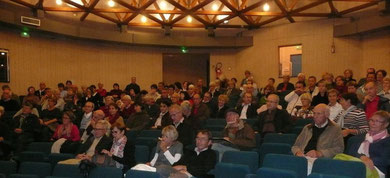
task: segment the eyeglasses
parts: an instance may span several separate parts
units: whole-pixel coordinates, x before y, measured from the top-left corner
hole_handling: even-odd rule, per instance
[[[369,122],[378,123],[379,123],[383,124],[385,121],[376,120],[370,119]]]

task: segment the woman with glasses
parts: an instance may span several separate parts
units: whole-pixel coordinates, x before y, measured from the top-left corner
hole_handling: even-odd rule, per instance
[[[61,153],[59,152],[65,153],[65,152],[69,153],[73,153],[77,148],[78,144],[76,144],[80,139],[79,131],[77,127],[78,126],[72,123],[75,119],[75,115],[70,111],[65,111],[62,117],[62,124],[57,126],[53,136],[52,136],[51,140],[55,142],[52,147],[52,153]]]
[[[125,132],[126,128],[122,126],[118,125],[114,125],[111,132],[113,138],[113,142],[112,146],[110,150],[103,149],[102,152],[103,153],[110,157],[115,161],[114,163],[114,167],[122,169],[124,173],[128,171],[129,169],[135,165],[135,155],[134,157],[135,150],[135,146],[131,141],[126,138]]]
[[[390,119],[390,114],[385,111],[376,111],[369,121],[369,128],[368,133],[359,135],[350,139],[352,144],[346,153],[361,159],[366,166],[370,169],[374,171],[375,170],[378,172],[379,176],[384,178],[386,173],[389,166],[390,150],[390,136],[387,129],[389,125]]]

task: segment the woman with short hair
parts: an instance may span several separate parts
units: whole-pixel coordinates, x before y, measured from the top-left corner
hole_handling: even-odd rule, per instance
[[[311,106],[312,98],[311,94],[309,93],[303,93],[300,98],[301,100],[302,106],[296,106],[293,110],[292,109],[291,116],[293,120],[302,119],[312,119],[314,115],[313,111],[313,107]]]

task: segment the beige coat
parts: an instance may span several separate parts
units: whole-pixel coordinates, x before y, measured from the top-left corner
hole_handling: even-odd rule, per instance
[[[343,138],[340,127],[332,121],[329,120],[328,126],[325,130],[320,136],[317,143],[317,151],[320,151],[323,155],[323,156],[327,158],[331,158],[335,156],[335,155],[343,152],[344,148],[344,143]],[[309,124],[304,127],[302,131],[297,138],[295,143],[293,147],[292,148],[292,152],[294,155],[299,151],[304,152],[304,150],[310,140],[312,136],[312,130],[313,124]]]

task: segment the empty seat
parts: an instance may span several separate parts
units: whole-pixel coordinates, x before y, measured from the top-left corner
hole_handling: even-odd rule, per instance
[[[287,144],[279,143],[265,143],[263,144],[262,144],[259,150],[259,164],[261,167],[264,158],[265,156],[266,155],[270,153],[279,154],[286,154],[291,155],[291,145]]]
[[[312,173],[327,174],[329,175],[344,176],[356,178],[365,178],[366,176],[366,169],[365,165],[361,162],[351,161],[347,161],[328,159],[316,159],[314,163],[312,170]]]
[[[0,161],[0,173],[5,175],[6,176],[7,176],[11,174],[15,174],[17,171],[17,166],[16,162],[8,161]]]
[[[149,161],[149,156],[150,152],[149,151],[149,147],[144,145],[136,145],[135,148],[135,157],[136,163],[145,163]]]
[[[257,177],[260,178],[297,178],[297,176],[295,172],[287,170],[276,169],[270,168],[260,168],[257,172]]]
[[[291,130],[292,135],[293,134],[299,135],[302,131],[303,129],[303,126],[297,126],[295,127]]]
[[[126,173],[126,177],[124,178],[160,178],[160,175],[158,173],[154,172],[142,171],[134,170],[130,170]]]
[[[270,133],[265,135],[263,143],[284,143],[288,144],[292,146],[295,142],[297,135],[295,134],[284,134]]]
[[[42,152],[28,151],[24,151],[19,154],[19,161],[24,162],[43,162],[47,161],[47,159],[46,154]]]
[[[247,165],[253,174],[254,173],[255,173],[258,168],[258,154],[257,152],[245,151],[227,151],[223,154],[221,162],[226,163],[230,163],[243,165]]]
[[[53,143],[51,142],[33,142],[27,146],[26,151],[39,152],[45,153],[47,155],[51,153],[51,148]]]
[[[298,178],[306,178],[307,176],[307,160],[303,157],[299,157],[291,155],[273,154],[267,154],[264,159],[262,167],[269,168],[287,170],[295,172]]]
[[[52,175],[51,174],[52,168],[50,163],[38,162],[22,162],[19,169],[18,173],[20,174],[29,175],[36,175],[41,178]]]
[[[89,175],[89,177],[94,178],[121,178],[122,176],[122,169],[117,168],[113,167],[97,167],[93,169],[92,170]]]
[[[156,138],[161,137],[161,130],[142,130],[138,135],[138,137],[145,137]]]
[[[73,158],[76,156],[72,154],[58,153],[53,153],[49,155],[48,158],[48,159],[52,166],[53,167],[60,161],[61,161]]]
[[[252,171],[248,168],[250,167],[246,165],[227,163],[223,163],[221,162],[216,164],[214,172],[215,178],[243,178]]]
[[[83,177],[80,173],[80,171],[78,167],[78,165],[70,165],[62,164],[58,164],[54,167],[53,174],[51,175],[58,177],[64,177],[79,178],[83,178]]]

